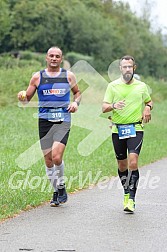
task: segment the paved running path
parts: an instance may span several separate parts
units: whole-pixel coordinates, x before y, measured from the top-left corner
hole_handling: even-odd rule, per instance
[[[73,251],[80,252],[141,252],[158,251],[163,252],[167,251],[167,186],[166,182],[167,178],[167,158],[144,167],[140,168],[141,179],[137,196],[136,210],[134,214],[127,214],[122,211],[122,190],[120,186],[118,178],[114,178],[106,184],[106,188],[102,190],[97,186],[92,189],[83,190],[75,194],[69,195],[69,202],[60,207],[56,208],[51,208],[47,205],[39,207],[28,212],[24,212],[15,218],[6,221],[0,224],[0,252],[17,252],[21,251],[44,252],[51,252],[64,251],[69,252]]]

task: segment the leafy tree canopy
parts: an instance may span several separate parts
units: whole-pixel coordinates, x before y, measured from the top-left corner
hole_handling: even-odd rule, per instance
[[[111,0],[66,0],[62,1],[56,0],[1,0],[0,5],[0,19],[1,23],[0,30],[0,53],[4,52],[26,50],[37,52],[46,52],[49,47],[53,45],[59,46],[63,49],[64,53],[74,52],[92,57],[94,59],[93,64],[96,69],[102,71],[107,70],[110,63],[115,60],[126,54],[132,54],[138,63],[139,68],[142,74],[151,76],[167,78],[166,68],[167,62],[167,54],[166,41],[160,31],[154,34],[150,29],[150,23],[146,15],[141,19],[131,12],[129,5],[121,2],[115,2]]]

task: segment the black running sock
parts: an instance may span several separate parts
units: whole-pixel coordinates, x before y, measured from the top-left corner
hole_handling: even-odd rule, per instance
[[[121,181],[121,183],[124,189],[124,193],[126,194],[129,193],[129,189],[128,174],[128,169],[122,172],[118,169],[118,174]]]
[[[139,171],[137,170],[129,172],[131,173],[129,181],[129,190],[130,196],[129,198],[134,200],[135,198],[135,196],[136,192],[139,179]]]

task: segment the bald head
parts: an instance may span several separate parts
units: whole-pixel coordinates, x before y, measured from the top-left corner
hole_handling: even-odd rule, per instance
[[[63,55],[62,50],[58,47],[54,46],[54,47],[49,48],[47,52],[47,55],[51,54],[56,52],[57,53],[61,54],[61,57]]]

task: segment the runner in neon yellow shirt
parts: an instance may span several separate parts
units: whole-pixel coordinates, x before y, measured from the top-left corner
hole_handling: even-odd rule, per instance
[[[133,213],[135,209],[135,196],[138,182],[139,178],[138,163],[138,157],[140,153],[141,148],[143,139],[143,132],[142,121],[147,124],[151,119],[151,115],[152,103],[151,98],[149,94],[148,89],[145,83],[135,79],[133,76],[136,68],[135,60],[132,56],[126,55],[120,61],[120,65],[121,77],[108,85],[104,98],[102,109],[104,113],[112,111],[112,121],[113,125],[112,130],[112,136],[113,144],[116,156],[118,163],[118,173],[122,184],[124,189],[124,211]],[[126,156],[128,151],[128,157]]]
[[[117,102],[122,101],[124,105],[123,109],[122,110],[116,109],[113,110],[112,120],[114,123],[121,124],[128,124],[130,123],[142,121],[142,116],[143,102],[145,103],[150,102],[151,98],[148,92],[148,90],[146,84],[140,81],[133,79],[133,82],[129,85],[126,84],[121,78],[118,79],[109,84],[105,94],[104,100],[105,102],[110,104],[110,103],[114,105],[114,107],[116,106]],[[143,130],[140,123],[135,125],[137,131],[138,130]],[[112,130],[113,133],[117,133],[118,131],[115,125]]]

